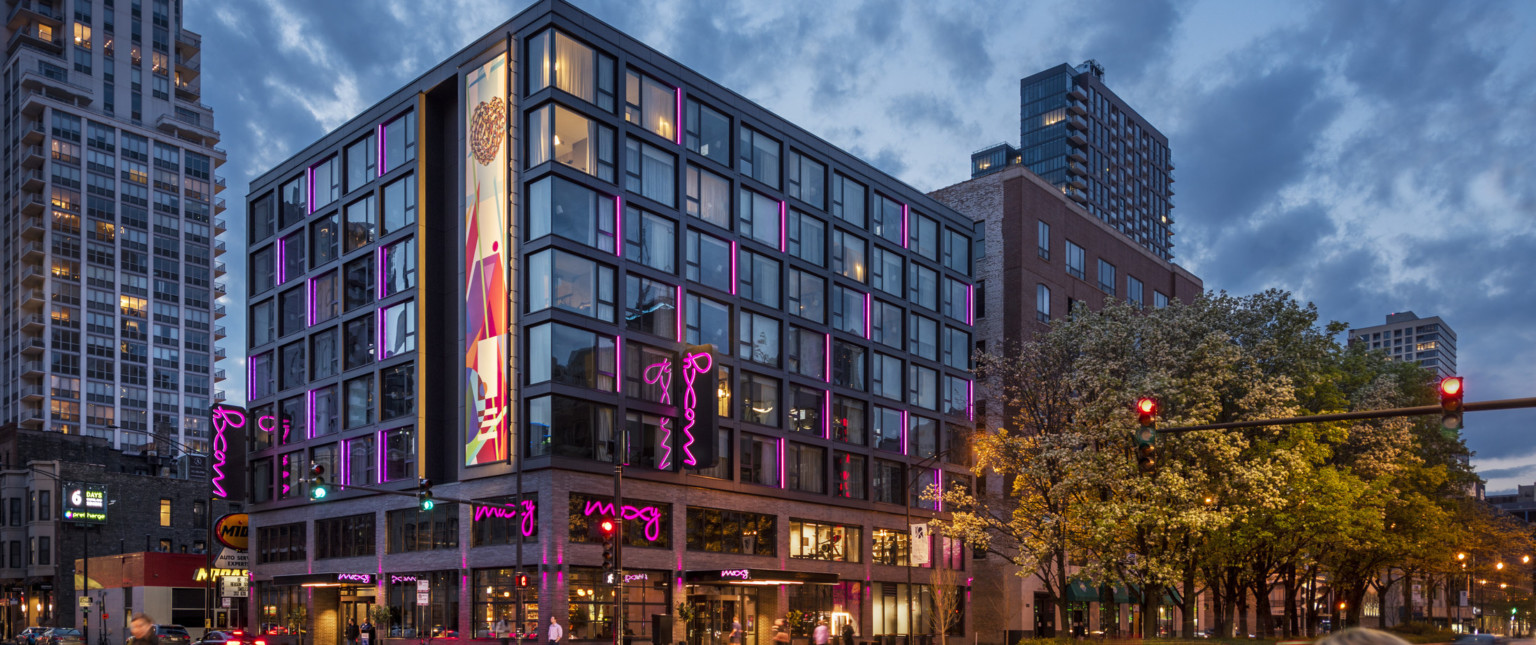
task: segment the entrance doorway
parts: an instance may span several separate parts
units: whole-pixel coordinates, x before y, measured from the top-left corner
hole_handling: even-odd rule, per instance
[[[756,645],[759,641],[758,634],[767,627],[762,624],[764,618],[759,612],[758,589],[729,585],[690,585],[687,589],[687,601],[694,611],[695,616],[689,625],[676,624],[674,630],[686,630],[687,645]],[[684,634],[675,632],[673,637],[682,640]]]
[[[1053,638],[1056,633],[1056,617],[1057,609],[1054,598],[1049,594],[1037,592],[1034,596],[1034,632],[1036,638]]]
[[[361,631],[363,626],[369,622],[369,618],[374,598],[370,596],[354,596],[349,595],[341,597],[340,609],[337,622],[337,633],[335,642],[342,645],[350,645],[346,639],[346,632],[350,621],[354,621]],[[359,639],[363,637],[360,632]]]

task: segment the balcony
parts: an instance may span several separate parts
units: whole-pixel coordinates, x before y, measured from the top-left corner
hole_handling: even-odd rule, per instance
[[[175,63],[178,86],[182,85],[182,81],[190,81],[198,75],[200,71],[200,57],[195,54],[187,55],[179,53],[175,57]]]
[[[47,134],[42,124],[36,121],[29,121],[23,126],[21,139],[23,144],[32,145],[39,144],[43,141]]]
[[[1085,101],[1087,97],[1085,90],[1081,86],[1074,84],[1067,94],[1068,98],[1080,101]]]
[[[35,360],[20,361],[20,373],[23,378],[40,378],[44,375],[43,362]]]
[[[41,289],[35,288],[21,289],[19,296],[22,308],[36,308],[40,307],[47,301],[44,293]]]
[[[177,49],[188,53],[189,55],[199,51],[201,47],[201,35],[187,30],[183,29],[177,32],[176,41]]]
[[[42,214],[46,208],[47,203],[40,194],[33,193],[18,196],[18,201],[23,214],[35,216]]]
[[[41,240],[45,233],[45,229],[42,218],[38,216],[26,216],[20,218],[19,225],[22,238],[32,240]]]
[[[17,270],[21,283],[26,286],[37,286],[43,283],[46,276],[45,272],[38,266],[29,264],[23,264]]]
[[[225,177],[214,177],[214,193],[217,194],[227,189],[227,183]]]
[[[42,401],[46,395],[41,385],[27,385],[19,387],[20,395],[22,400],[30,403],[34,403]]]
[[[1073,129],[1069,129],[1068,134],[1068,142],[1074,145],[1086,145],[1087,141],[1085,132],[1083,130]]]
[[[35,356],[43,353],[46,349],[46,345],[43,339],[38,337],[28,337],[21,340],[20,345],[20,349],[23,355]]]
[[[227,337],[227,332],[225,326],[221,325],[216,325],[214,328],[214,334],[215,340],[221,340]]]
[[[46,181],[42,173],[37,170],[27,170],[19,174],[20,188],[22,191],[32,193],[41,193],[44,189],[46,185]]]
[[[216,369],[213,373],[213,377],[215,382],[221,382],[227,380],[226,371],[223,369]]]
[[[219,214],[227,210],[226,200],[223,198],[218,198],[216,197],[213,202],[215,214]]]
[[[223,360],[227,358],[227,351],[224,347],[220,346],[215,348],[214,355],[216,360]]]
[[[213,291],[218,295],[215,297],[222,297],[227,295],[227,287],[223,283],[219,282],[215,282],[213,286]]]
[[[1068,103],[1068,110],[1075,114],[1087,114],[1087,107],[1085,102],[1081,100],[1070,100]]]
[[[45,319],[40,313],[21,317],[19,322],[22,332],[41,332],[45,327]]]
[[[1067,119],[1067,124],[1069,128],[1073,128],[1081,130],[1088,130],[1088,121],[1081,116],[1073,115]]]
[[[227,242],[221,241],[214,245],[214,251],[216,256],[220,256],[227,253]]]
[[[211,125],[212,119],[211,114],[205,119],[201,115],[195,116],[176,113],[164,113],[155,120],[155,127],[162,131],[192,142],[210,146],[220,140],[220,133],[209,125],[204,125],[205,120]]]
[[[43,259],[45,251],[43,245],[38,242],[32,242],[22,246],[19,251],[19,256],[22,261],[27,262],[39,262]]]
[[[227,396],[225,390],[221,389],[216,389],[214,392],[214,398],[215,402],[221,403],[227,401]]]
[[[227,222],[224,218],[216,218],[213,219],[214,235],[217,236],[222,234],[228,231]]]
[[[225,262],[220,261],[214,263],[214,271],[216,277],[224,277],[227,273],[227,266]]]
[[[1073,188],[1069,188],[1065,191],[1067,195],[1074,200],[1080,202],[1088,202],[1088,197],[1085,191],[1075,187]]]
[[[200,99],[201,95],[200,83],[191,78],[183,78],[178,72],[178,77],[175,81],[177,98],[188,102],[196,102]]]
[[[36,5],[31,0],[21,0],[10,10],[7,21],[7,28],[13,30],[21,29],[32,23],[48,25],[57,31],[63,26],[62,17],[54,14],[52,8]]]
[[[39,23],[25,26],[15,30],[8,42],[7,49],[9,53],[14,54],[20,46],[29,45],[42,51],[58,55],[62,54],[64,50],[64,42],[61,28],[49,28],[45,25]]]
[[[35,169],[43,167],[48,155],[42,145],[29,145],[22,148],[19,152],[22,167]]]
[[[25,428],[34,429],[40,428],[44,423],[44,416],[41,407],[23,406],[20,414],[21,418],[20,425]]]
[[[1086,163],[1087,159],[1086,152],[1083,148],[1074,146],[1075,147],[1069,148],[1068,157],[1070,160],[1082,163]]]
[[[94,100],[94,91],[90,88],[76,84],[64,79],[51,77],[36,71],[27,71],[22,74],[21,83],[22,89],[34,91],[41,94],[47,98],[82,107],[89,106]]]

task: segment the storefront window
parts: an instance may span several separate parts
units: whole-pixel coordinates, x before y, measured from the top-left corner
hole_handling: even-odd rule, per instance
[[[453,638],[458,636],[459,596],[460,573],[456,570],[409,574],[387,574],[388,607],[391,613],[389,624],[389,636],[396,638],[418,638],[430,635],[434,637]],[[417,605],[417,580],[428,580],[429,604]]]
[[[269,635],[280,635],[299,634],[306,622],[304,616],[304,588],[297,586],[278,586],[268,582],[257,582],[256,587],[260,616],[259,633]]]
[[[705,508],[689,507],[687,518],[687,550],[738,554],[776,556],[776,516],[753,513]]]
[[[387,512],[387,553],[396,553],[458,548],[459,521],[457,503],[438,503],[430,512],[411,508]]]
[[[601,584],[602,573],[599,569],[572,567],[568,589],[570,608],[568,638],[575,640],[613,640],[612,613],[613,607],[608,585]],[[631,570],[626,570],[624,589],[624,630],[626,642],[632,638],[636,642],[649,642],[651,637],[651,615],[673,613],[669,600],[671,575],[664,571]]]
[[[860,549],[862,532],[860,527],[795,520],[790,521],[790,556],[794,558],[811,559],[859,563],[861,559]]]
[[[473,606],[471,615],[473,638],[492,638],[491,628],[498,620],[505,619],[514,631],[532,632],[536,633],[541,629],[538,610],[539,574],[535,569],[523,570],[530,584],[521,587],[517,585],[517,570],[510,568],[497,569],[482,569],[474,571]],[[522,612],[518,612],[519,600],[522,604]],[[524,638],[534,638],[533,633]]]

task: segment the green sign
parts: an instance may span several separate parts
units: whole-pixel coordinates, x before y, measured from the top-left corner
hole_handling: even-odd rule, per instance
[[[62,519],[67,522],[105,524],[108,519],[108,506],[107,487],[102,484],[74,482],[66,482],[62,499]]]

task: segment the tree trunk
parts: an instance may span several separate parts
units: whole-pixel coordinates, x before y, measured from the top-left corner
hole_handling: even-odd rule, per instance
[[[1185,569],[1182,587],[1181,624],[1181,636],[1186,639],[1194,639],[1196,630],[1199,604],[1196,592],[1196,567],[1192,564]]]
[[[1255,618],[1258,629],[1258,638],[1266,640],[1274,639],[1274,624],[1269,591],[1270,587],[1267,572],[1259,571],[1256,566],[1254,572],[1253,587],[1255,602]]]
[[[1243,611],[1244,604],[1241,600],[1241,595],[1236,568],[1228,568],[1223,585],[1226,595],[1224,638],[1236,638],[1239,627],[1237,613]],[[1246,625],[1246,618],[1243,618],[1243,629]],[[1246,639],[1246,632],[1242,632],[1242,637]]]
[[[1157,637],[1157,610],[1160,605],[1161,597],[1163,591],[1161,586],[1152,584],[1144,584],[1142,598],[1142,635],[1144,639],[1151,639]]]
[[[1234,570],[1233,577],[1233,587],[1236,598],[1238,617],[1238,633],[1236,639],[1247,639],[1252,632],[1249,621],[1249,600],[1246,586],[1238,580],[1238,573]]]
[[[1055,628],[1059,637],[1062,629],[1067,629],[1070,633],[1070,604],[1067,597],[1068,585],[1066,568],[1067,556],[1064,550],[1058,550],[1054,556],[1057,570],[1059,593],[1056,597],[1056,606],[1057,618]]]
[[[1299,637],[1297,609],[1297,603],[1298,597],[1296,568],[1294,563],[1289,563],[1285,566],[1283,579],[1284,591],[1284,617],[1285,637],[1294,638]]]
[[[1206,569],[1205,574],[1206,587],[1212,601],[1212,610],[1209,624],[1205,626],[1211,638],[1225,638],[1227,634],[1227,627],[1229,623],[1225,620],[1225,608],[1226,602],[1222,582],[1217,574],[1210,569]]]
[[[1413,584],[1414,578],[1412,570],[1405,570],[1404,575],[1400,578],[1401,588],[1400,594],[1403,600],[1399,624],[1405,624],[1413,621]]]
[[[1318,622],[1316,578],[1316,566],[1307,566],[1307,590],[1305,596],[1306,605],[1304,609],[1306,628],[1306,635],[1308,639],[1316,638],[1317,634]]]

